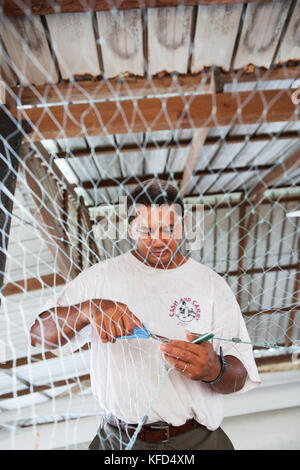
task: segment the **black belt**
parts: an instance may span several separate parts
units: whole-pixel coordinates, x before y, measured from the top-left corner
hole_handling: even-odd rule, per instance
[[[167,442],[170,438],[186,432],[195,428],[201,426],[198,422],[192,419],[180,426],[174,426],[167,423],[159,422],[146,425],[142,426],[137,436],[142,440],[154,443],[161,442]],[[138,426],[137,424],[131,424],[125,423],[115,417],[110,417],[107,419],[107,423],[115,427],[120,428],[124,431],[131,437],[135,432]]]

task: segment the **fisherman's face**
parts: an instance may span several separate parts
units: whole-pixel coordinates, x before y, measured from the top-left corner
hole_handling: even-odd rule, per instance
[[[137,205],[135,213],[137,214],[131,224],[130,231],[131,236],[135,242],[135,248],[138,253],[146,262],[152,266],[163,267],[167,267],[174,262],[176,256],[179,252],[179,246],[183,236],[183,227],[181,209],[180,205],[176,204],[172,205],[157,205],[147,206],[140,204]]]

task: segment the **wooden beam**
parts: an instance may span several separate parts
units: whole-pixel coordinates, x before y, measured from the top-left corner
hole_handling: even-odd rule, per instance
[[[280,364],[287,362],[291,362],[292,360],[292,354],[283,354],[279,355],[269,356],[255,358],[256,365],[259,367],[265,366],[269,365]]]
[[[48,384],[42,385],[33,385],[29,387],[19,390],[14,391],[16,392],[10,392],[0,395],[0,400],[4,400],[26,395],[33,393],[40,393],[45,391],[56,387],[69,386],[83,382],[90,379],[90,374],[86,374],[84,375],[75,377],[67,379],[58,380]]]
[[[21,143],[23,135],[18,126],[11,117],[0,108],[0,133],[1,137],[0,142],[0,201],[0,293],[3,286],[7,252],[11,223],[11,216],[13,208],[15,190],[19,165],[19,155]]]
[[[65,278],[57,274],[50,274],[46,275],[43,275],[38,278],[31,278],[8,283],[4,287],[2,293],[4,297],[32,291],[50,287],[55,287],[59,285],[65,284],[66,281]]]
[[[162,76],[148,78],[132,76],[125,76],[109,79],[97,79],[74,81],[66,81],[43,85],[17,86],[11,88],[12,102],[11,107],[24,106],[49,105],[49,104],[85,102],[100,100],[114,100],[129,97],[134,98],[138,97],[157,96],[168,94],[196,94],[203,93],[208,90],[210,74],[208,70],[200,73],[191,75],[166,74]],[[243,69],[235,72],[219,72],[220,79],[223,84],[250,82],[268,81],[300,78],[300,65],[290,66],[283,65],[273,68],[267,69],[256,67],[253,72],[248,72]]]
[[[220,71],[220,77],[224,84],[233,82],[237,83],[254,82],[269,81],[291,79],[298,79],[300,75],[300,66],[298,60],[293,63],[287,63],[272,65],[268,70],[264,67],[259,67],[251,65],[250,67],[246,67],[235,71],[226,72]]]
[[[49,2],[49,0],[25,0],[21,3],[17,0],[4,0],[2,3],[3,12],[5,16],[24,16],[29,14],[36,15],[47,15],[57,13],[71,13],[91,11],[109,11],[113,7],[120,10],[125,10],[145,8],[174,7],[182,4],[182,0],[142,0],[123,0],[112,3],[106,0],[85,0],[84,2],[80,0],[57,0],[53,2]],[[244,3],[268,3],[274,0],[184,0],[184,6],[207,5],[216,5]]]
[[[34,130],[27,135],[30,141],[39,141],[45,139],[52,139],[114,134],[145,132],[163,130],[188,129],[192,126],[196,128],[247,124],[300,120],[300,114],[291,99],[290,90],[284,89],[232,93],[217,93],[214,98],[209,94],[182,97],[178,96],[170,97],[165,101],[158,98],[142,98],[134,100],[124,100],[117,102],[105,102],[97,103],[71,104],[66,107],[62,106],[53,106],[46,111],[42,108],[36,108],[14,111],[16,115],[28,120]],[[191,103],[186,110],[186,102]]]
[[[38,104],[69,103],[84,102],[109,99],[112,100],[129,97],[134,98],[138,97],[157,96],[168,94],[184,94],[203,93],[207,91],[209,74],[204,73],[195,75],[167,75],[158,77],[144,78],[132,76],[133,77],[120,77],[111,79],[107,79],[76,81],[64,81],[60,83],[50,84],[12,87],[12,91],[15,96],[15,104],[21,106],[34,106]]]
[[[57,359],[57,356],[55,355],[50,351],[46,351],[46,352],[34,354],[9,360],[5,362],[0,363],[0,370],[3,369],[9,369],[29,364],[33,364],[37,362],[43,361],[51,359]],[[80,352],[84,351],[89,350],[89,344],[85,344],[85,345],[73,353],[74,354],[80,353]]]

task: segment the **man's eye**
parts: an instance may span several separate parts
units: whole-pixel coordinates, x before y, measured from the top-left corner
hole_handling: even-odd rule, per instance
[[[145,234],[149,234],[150,232],[148,228],[139,227],[137,230],[139,233]]]
[[[166,227],[161,230],[165,233],[174,233],[174,227]]]

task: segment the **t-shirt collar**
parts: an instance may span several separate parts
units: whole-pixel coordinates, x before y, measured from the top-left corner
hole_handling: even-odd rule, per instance
[[[135,265],[136,267],[150,273],[162,275],[161,274],[167,275],[180,272],[190,266],[192,259],[189,257],[187,261],[179,266],[175,268],[166,269],[156,268],[148,265],[144,262],[140,261],[132,252],[134,250],[130,250],[129,252],[129,256],[128,257],[131,263]]]

